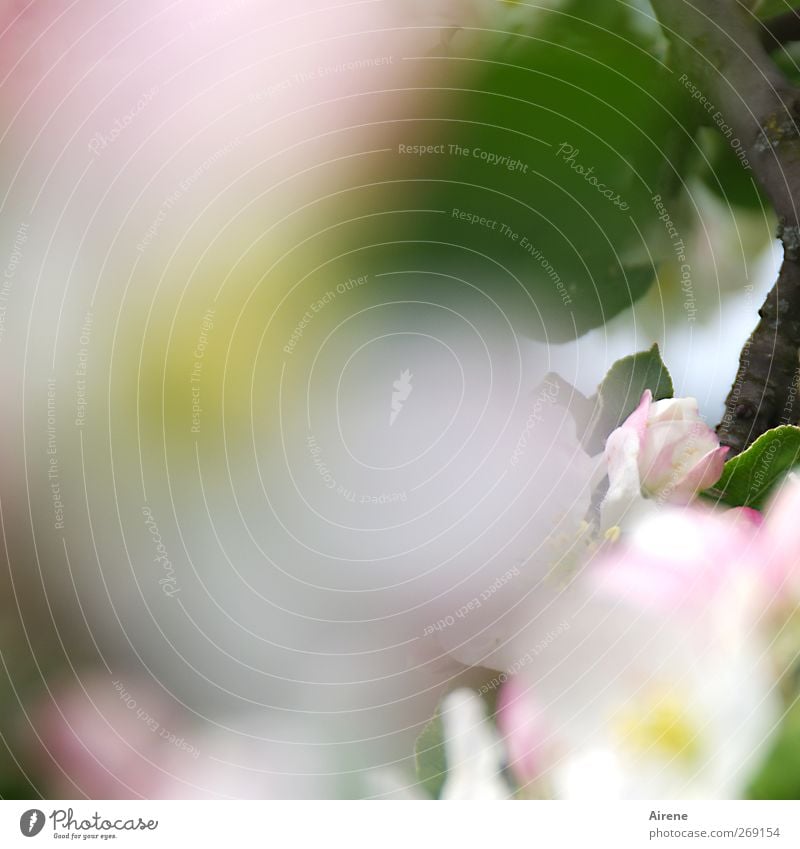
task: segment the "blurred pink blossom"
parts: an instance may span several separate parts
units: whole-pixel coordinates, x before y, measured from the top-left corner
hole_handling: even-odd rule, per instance
[[[796,631],[791,626],[800,598],[800,530],[796,519],[800,505],[800,478],[789,474],[763,515],[752,509],[715,510],[709,507],[664,505],[644,516],[618,542],[609,544],[536,615],[518,619],[516,631],[487,663],[516,673],[501,691],[499,720],[517,778],[524,786],[545,774],[556,795],[565,797],[672,798],[725,798],[741,796],[769,746],[781,712],[779,683],[796,659]],[[546,646],[541,635],[559,619],[570,625]],[[543,745],[551,731],[558,748]],[[786,634],[794,635],[787,651]]]
[[[225,799],[316,798],[329,797],[333,790],[322,776],[332,771],[321,764],[313,747],[278,741],[291,733],[267,710],[243,716],[227,716],[221,725],[196,716],[172,700],[155,685],[135,675],[115,680],[93,674],[79,681],[56,688],[32,717],[44,790],[50,798],[127,799]]]
[[[502,689],[499,696],[497,708],[497,722],[507,748],[510,768],[520,784],[524,785],[537,779],[545,772],[551,753],[548,746],[547,727],[541,706],[519,678],[512,678]]]

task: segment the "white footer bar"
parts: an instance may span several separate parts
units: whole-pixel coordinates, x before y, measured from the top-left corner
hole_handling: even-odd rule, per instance
[[[34,802],[0,801],[0,846],[93,845],[172,847],[192,846],[255,847],[346,847],[352,849],[399,849],[521,847],[580,847],[626,849],[649,847],[713,847],[717,849],[757,847],[800,848],[800,802],[567,803],[563,802],[362,802],[188,801]]]

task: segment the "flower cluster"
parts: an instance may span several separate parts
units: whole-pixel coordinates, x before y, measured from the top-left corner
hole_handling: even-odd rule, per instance
[[[513,776],[517,795],[530,798],[741,798],[770,748],[782,717],[798,655],[797,615],[800,591],[800,478],[789,474],[762,513],[748,508],[727,508],[696,497],[720,479],[727,451],[700,418],[693,398],[654,402],[647,391],[635,412],[607,439],[605,456],[608,485],[590,545],[583,545],[579,568],[559,569],[563,554],[524,602],[476,635],[464,635],[446,648],[463,663],[500,670],[504,681],[498,701],[497,727],[505,747],[504,759],[483,758],[493,766],[485,777],[494,796],[501,771]],[[564,621],[569,625],[539,653],[530,650]],[[473,767],[471,793],[476,795]]]

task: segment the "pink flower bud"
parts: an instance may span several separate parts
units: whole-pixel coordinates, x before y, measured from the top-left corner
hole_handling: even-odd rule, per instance
[[[606,449],[611,491],[619,487],[620,480],[631,481],[637,477],[642,495],[664,501],[686,503],[698,492],[711,486],[720,479],[728,448],[720,446],[717,436],[700,418],[696,401],[692,398],[670,399],[653,402],[651,392],[646,390],[638,407],[621,426],[608,437]]]

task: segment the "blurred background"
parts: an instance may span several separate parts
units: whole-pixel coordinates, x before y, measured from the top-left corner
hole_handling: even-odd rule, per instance
[[[7,797],[374,797],[413,784],[413,741],[443,694],[466,674],[422,640],[427,628],[521,561],[538,543],[526,516],[546,508],[547,492],[506,511],[528,478],[504,474],[521,413],[550,371],[589,395],[615,359],[658,342],[679,394],[696,396],[710,424],[719,420],[741,349],[781,260],[772,220],[740,159],[664,63],[666,47],[646,2],[442,0],[100,2],[0,2],[0,185],[2,189],[0,311],[0,513],[3,541],[0,577],[0,795]]]

